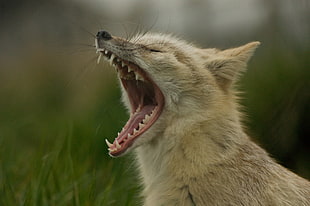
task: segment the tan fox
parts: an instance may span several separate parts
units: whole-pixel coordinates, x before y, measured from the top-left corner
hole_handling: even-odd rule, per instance
[[[117,157],[134,149],[136,153],[144,185],[145,206],[172,206],[176,205],[189,206],[204,206],[208,205],[231,206],[254,206],[259,205],[278,206],[310,206],[310,182],[296,175],[275,162],[264,150],[251,141],[244,131],[241,121],[242,116],[238,110],[237,98],[233,87],[239,76],[246,68],[246,64],[259,44],[259,42],[252,42],[237,48],[223,50],[198,48],[170,35],[158,34],[151,34],[139,35],[129,41],[112,35],[105,31],[99,31],[95,40],[97,52],[116,68],[122,87],[123,100],[129,111],[130,117],[125,126],[112,143],[107,142],[110,156]]]

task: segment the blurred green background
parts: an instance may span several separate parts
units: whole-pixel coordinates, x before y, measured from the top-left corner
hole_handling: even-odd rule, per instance
[[[249,63],[248,70],[238,86],[243,92],[241,102],[247,115],[245,123],[252,138],[261,145],[279,162],[305,178],[310,178],[309,136],[310,132],[310,70],[309,65],[310,50],[309,1],[292,2],[288,0],[248,1],[244,0],[230,1],[203,0],[181,1],[169,1],[117,0],[112,2],[107,0],[35,1],[2,1],[0,4],[0,205],[6,206],[27,205],[135,205],[140,204],[138,177],[133,157],[129,155],[114,160],[108,156],[104,138],[112,141],[127,119],[127,115],[119,100],[120,94],[116,76],[111,68],[104,63],[96,64],[93,35],[100,29],[105,29],[118,36],[127,37],[142,31],[158,31],[176,34],[203,47],[229,48],[257,40],[263,43]]]

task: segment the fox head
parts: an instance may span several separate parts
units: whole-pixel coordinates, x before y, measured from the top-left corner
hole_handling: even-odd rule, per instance
[[[246,64],[259,44],[259,42],[252,42],[240,47],[225,50],[211,49],[202,49],[170,35],[156,33],[152,34],[138,35],[130,40],[113,36],[105,31],[99,31],[95,40],[97,52],[115,67],[122,86],[122,99],[130,114],[129,120],[112,143],[108,143],[110,156],[118,156],[136,147],[156,141],[165,136],[165,132],[168,128],[176,131],[185,129],[189,126],[215,118],[221,115],[226,115],[226,108],[235,113],[233,86],[242,72],[246,70]]]

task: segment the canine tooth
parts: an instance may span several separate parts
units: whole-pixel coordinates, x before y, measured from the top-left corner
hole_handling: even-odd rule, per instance
[[[106,49],[104,52],[107,56],[108,52]]]
[[[99,64],[102,56],[102,53],[100,53],[97,60],[97,64]]]
[[[134,136],[137,132],[138,134],[138,132],[135,128],[133,131]]]
[[[133,71],[129,66],[128,69],[128,73],[132,71]]]
[[[118,141],[117,139],[116,142],[116,148],[119,149],[121,148],[121,146]]]
[[[118,132],[117,134],[119,137],[120,133],[120,132]]]
[[[113,53],[110,58],[110,64],[111,66],[115,57],[115,55]]]
[[[125,64],[122,60],[121,65],[123,68],[125,65]]]
[[[105,138],[106,144],[107,144],[109,148],[113,146],[113,144],[112,144],[106,139]]]

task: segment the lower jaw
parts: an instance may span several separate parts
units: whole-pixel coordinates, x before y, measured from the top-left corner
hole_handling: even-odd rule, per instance
[[[113,147],[108,150],[110,150],[109,154],[113,157],[117,157],[122,155],[126,153],[130,148],[132,148],[136,141],[140,138],[145,138],[142,135],[150,129],[154,124],[157,120],[161,114],[162,110],[162,107],[156,106],[151,106],[154,107],[153,112],[154,113],[150,115],[146,114],[146,115],[148,119],[143,118],[142,119],[141,114],[143,115],[143,111],[142,113],[133,114],[128,121],[119,135],[114,141],[113,143]],[[133,134],[128,135],[128,132],[127,132],[132,124],[137,124],[141,119],[141,121],[146,120],[147,124],[143,127],[138,130]]]
[[[156,103],[142,106],[135,106],[138,107],[133,110],[137,110],[131,114],[129,119],[124,127],[112,144],[114,146],[109,146],[109,152],[110,156],[116,157],[126,153],[128,149],[135,146],[135,142],[140,138],[147,138],[143,136],[147,131],[152,128],[162,113],[165,104],[164,97],[160,89],[154,83],[154,98],[156,99]],[[131,102],[131,106],[133,105]]]

